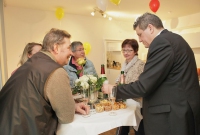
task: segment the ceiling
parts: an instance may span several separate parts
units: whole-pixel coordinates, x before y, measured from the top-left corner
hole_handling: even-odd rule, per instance
[[[5,6],[16,7],[28,8],[32,9],[43,10],[55,11],[57,7],[60,7],[64,9],[65,13],[65,15],[68,14],[75,14],[80,15],[91,16],[90,12],[91,13],[97,5],[96,0],[4,0]],[[114,20],[127,21],[132,22],[140,15],[146,12],[152,12],[149,7],[149,4],[150,0],[121,0],[121,3],[117,6],[110,2],[110,0],[107,0],[107,8],[105,12],[107,16],[111,16]],[[156,14],[163,20],[171,19],[183,16],[200,12],[200,0],[159,0],[160,2],[160,6]],[[101,14],[97,13],[96,13],[94,17],[101,17]]]

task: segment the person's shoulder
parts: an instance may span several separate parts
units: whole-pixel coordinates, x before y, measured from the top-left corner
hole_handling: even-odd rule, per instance
[[[56,69],[51,75],[51,76],[55,76],[62,77],[60,76],[68,77],[68,75],[66,71],[64,70],[66,69],[60,68]]]
[[[18,68],[14,70],[11,74],[12,75],[16,72],[19,67]]]
[[[93,62],[87,58],[86,59],[86,63],[89,65],[93,65]]]
[[[87,58],[85,58],[86,62],[93,62]]]
[[[137,62],[140,64],[144,65],[146,63],[140,59],[139,58]]]
[[[174,33],[170,31],[169,31],[166,29],[162,31],[158,37],[159,38],[164,38],[168,40],[173,39],[181,38],[182,36],[176,33]]]
[[[70,68],[71,67],[67,64],[68,65],[64,65],[63,68],[66,70]]]
[[[138,59],[135,64],[135,66],[138,66],[136,67],[140,66],[144,66],[145,64],[145,62],[140,59]]]
[[[68,64],[62,67],[67,71],[76,71],[76,69],[70,65]]]
[[[62,67],[66,69],[70,67],[69,64],[67,64]]]
[[[165,36],[162,34],[159,35],[152,40],[154,41],[152,41],[150,46],[149,49],[150,50],[154,49],[163,48],[167,46],[170,46],[171,45],[170,41],[170,37],[169,36]]]

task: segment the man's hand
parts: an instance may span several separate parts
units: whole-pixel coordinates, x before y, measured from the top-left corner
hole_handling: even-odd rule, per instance
[[[104,94],[110,94],[112,90],[112,88],[116,85],[107,84],[103,84],[102,88],[101,89]]]
[[[76,103],[75,106],[75,112],[77,112],[84,115],[89,114],[90,108],[90,107],[81,102],[82,103]]]

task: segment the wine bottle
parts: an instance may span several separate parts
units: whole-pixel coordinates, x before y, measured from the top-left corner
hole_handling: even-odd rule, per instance
[[[103,83],[106,79],[107,81],[107,78],[105,74],[105,68],[103,63],[101,66],[100,82],[100,86],[101,85],[100,87],[104,86],[103,85]],[[101,99],[106,98],[106,94],[103,94],[101,90],[101,88],[100,88],[98,92],[98,98]]]
[[[124,71],[121,71],[120,78],[120,85],[123,84],[125,84],[125,80]]]
[[[120,81],[118,85],[122,85],[125,84],[125,78],[124,71],[121,71],[120,77]],[[125,98],[124,100],[120,99],[119,99],[117,100],[119,101],[126,102]]]

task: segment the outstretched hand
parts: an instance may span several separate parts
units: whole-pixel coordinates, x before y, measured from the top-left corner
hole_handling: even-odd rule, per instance
[[[80,102],[81,103],[76,103],[75,106],[75,110],[76,112],[84,115],[89,114],[90,109],[89,106],[85,105],[84,103]]]
[[[104,94],[110,94],[112,90],[112,88],[116,85],[107,84],[103,84],[102,88],[101,89]]]

